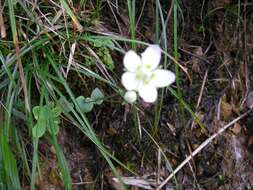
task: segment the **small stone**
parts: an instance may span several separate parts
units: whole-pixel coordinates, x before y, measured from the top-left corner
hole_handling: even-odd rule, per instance
[[[253,108],[253,91],[251,91],[248,95],[246,101],[246,106],[251,109]]]
[[[231,129],[234,134],[239,134],[240,133],[242,128],[240,124],[236,123],[235,123],[232,129]]]

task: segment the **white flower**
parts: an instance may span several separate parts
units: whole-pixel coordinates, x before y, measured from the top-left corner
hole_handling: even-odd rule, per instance
[[[121,80],[123,85],[128,91],[124,97],[128,97],[131,90],[131,96],[134,97],[133,93],[138,91],[139,96],[146,102],[152,103],[152,102],[156,101],[157,97],[157,88],[165,87],[171,84],[175,81],[175,74],[169,70],[159,69],[158,67],[161,57],[161,48],[157,45],[150,45],[139,57],[132,49],[125,54],[123,62],[126,72],[122,76]],[[124,99],[127,101],[130,99],[126,98]],[[135,98],[131,99],[132,100]],[[129,102],[132,103],[134,102]]]

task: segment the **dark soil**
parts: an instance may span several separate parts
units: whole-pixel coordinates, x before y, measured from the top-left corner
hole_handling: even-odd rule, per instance
[[[168,91],[165,95],[158,130],[155,134],[151,124],[154,118],[153,105],[146,105],[140,101],[141,112],[139,114],[141,126],[150,133],[162,149],[174,169],[204,141],[227,123],[250,109],[245,104],[248,94],[253,90],[253,4],[246,0],[241,2],[230,0],[208,0],[204,1],[194,0],[190,1],[182,0],[180,4],[182,14],[179,19],[179,50],[180,56],[179,61],[187,70],[191,78],[192,82],[181,71],[181,89],[183,98],[193,109],[200,118],[207,130],[207,134],[194,122],[191,116]],[[210,143],[176,174],[178,189],[253,189],[253,113],[250,113]],[[88,116],[97,134],[108,149],[121,161],[138,173],[140,177],[156,180],[158,170],[161,183],[170,173],[170,169],[162,157],[159,170],[158,167],[158,149],[147,133],[143,130],[141,139],[133,120],[134,114],[131,114],[134,109],[127,105],[122,105],[120,98],[114,102],[106,102],[101,106],[93,110]],[[75,189],[120,189],[111,180],[112,174],[106,162],[92,143],[65,121],[59,135],[59,140],[68,161]],[[123,35],[128,36],[127,6],[125,2],[120,2],[120,16],[117,12],[118,25],[112,17],[111,10],[106,2],[103,6],[102,14],[100,18],[104,24],[103,29]],[[141,19],[138,25],[137,38],[147,42],[154,42],[155,36],[155,10],[154,1],[147,1],[143,10]],[[173,13],[168,18],[167,35],[169,47],[169,53],[172,54],[172,33]],[[171,6],[171,1],[162,1],[162,7],[165,19],[169,13]],[[54,165],[52,165],[48,181],[52,184],[57,184],[58,179],[54,175]],[[163,189],[176,189],[176,182],[173,178]],[[144,1],[137,1],[136,10],[139,16]],[[206,73],[207,75],[200,103],[196,107]],[[118,166],[118,170],[122,176],[134,176]],[[121,63],[123,58],[113,53],[114,59]],[[116,79],[118,80],[123,68],[119,67]],[[50,149],[45,149],[44,155],[50,155]],[[55,158],[48,156],[51,163],[55,162]],[[171,62],[169,67],[172,71],[174,66]],[[104,89],[107,94],[113,93]]]

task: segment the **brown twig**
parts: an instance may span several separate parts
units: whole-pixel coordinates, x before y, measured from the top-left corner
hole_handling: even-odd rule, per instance
[[[204,88],[207,80],[208,72],[208,68],[205,73],[201,88],[197,103],[196,107],[196,111],[198,109],[202,99]],[[191,129],[193,129],[194,125],[195,122],[193,121],[192,120]]]
[[[25,100],[26,110],[27,108],[28,112],[30,112],[30,108],[29,104],[27,88],[25,78],[23,67],[20,55],[20,51],[18,38],[17,36],[15,37],[14,35],[13,43],[14,41],[15,50],[17,59],[17,63],[19,71],[21,83],[21,89],[23,89],[24,96]]]
[[[158,186],[157,190],[160,190],[175,174],[181,169],[196,155],[215,138],[222,133],[228,128],[232,126],[233,126],[234,122],[235,123],[244,117],[252,111],[252,109],[249,110],[235,119],[231,121],[231,122],[224,126],[217,132],[204,141],[197,149],[192,152],[192,154],[187,157],[172,173]]]

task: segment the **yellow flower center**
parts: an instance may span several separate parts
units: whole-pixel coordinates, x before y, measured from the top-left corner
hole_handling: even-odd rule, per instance
[[[136,79],[146,85],[155,77],[153,73],[149,72],[146,71],[145,73],[142,67],[138,67],[136,70],[135,75],[136,73]],[[144,67],[149,68],[151,67],[151,65],[147,65]]]

